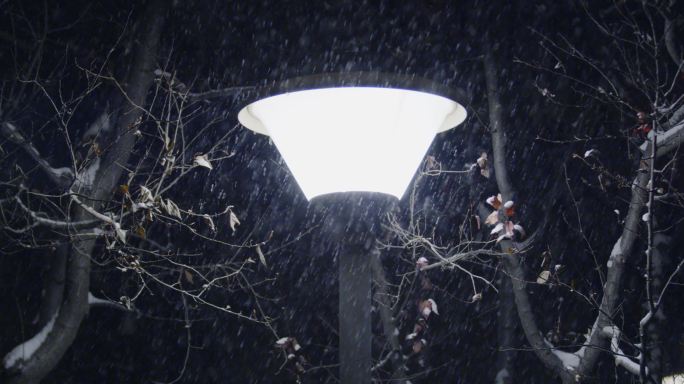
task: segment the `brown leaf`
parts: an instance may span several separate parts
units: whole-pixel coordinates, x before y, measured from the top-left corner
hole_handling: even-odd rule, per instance
[[[515,213],[515,209],[514,202],[512,201],[507,201],[504,205],[504,215],[508,217],[513,217]]]
[[[183,270],[185,279],[188,283],[193,284],[194,282],[194,276],[189,270],[185,269]]]
[[[490,173],[488,165],[488,157],[486,152],[482,152],[481,156],[477,159],[477,164],[480,168],[480,172],[483,177],[488,178],[490,177]]]
[[[139,237],[144,238],[146,237],[146,231],[144,227],[140,226],[136,226],[134,229],[134,231]]]
[[[215,225],[212,218],[207,214],[203,214],[202,217],[207,225],[208,225],[211,231],[214,232],[216,231]]]
[[[485,225],[494,225],[499,222],[498,211],[494,211],[486,218],[485,223]]]
[[[501,194],[497,194],[496,196],[492,196],[487,199],[486,202],[495,209],[498,210],[501,206],[502,203],[501,198],[502,200]]]

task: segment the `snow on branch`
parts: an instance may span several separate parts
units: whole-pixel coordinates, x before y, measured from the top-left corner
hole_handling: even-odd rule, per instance
[[[133,309],[132,307],[121,304],[117,302],[106,299],[99,298],[95,296],[89,292],[88,295],[88,304],[90,307],[94,307],[98,306],[103,307],[109,307],[126,311],[132,311]]]
[[[658,157],[662,156],[670,152],[675,149],[679,146],[684,142],[684,121],[681,121],[679,124],[664,132],[658,133],[657,141],[658,145],[657,154]]]
[[[615,326],[607,326],[602,329],[602,335],[610,338],[610,347],[614,357],[616,366],[622,366],[630,373],[638,376],[640,373],[640,363],[633,361],[630,357],[626,356],[619,346],[619,341],[621,334],[621,332],[619,328]]]
[[[557,349],[551,342],[544,338],[544,342],[549,348],[553,354],[560,360],[562,364],[564,369],[568,371],[576,371],[580,364],[581,356],[580,352],[584,352],[582,348],[578,353],[573,353],[567,352]]]
[[[120,224],[113,218],[109,216],[103,214],[99,212],[93,208],[81,202],[75,195],[71,195],[71,199],[76,203],[83,209],[91,215],[100,220],[111,225],[114,229],[116,233],[117,237],[122,243],[126,243],[126,237],[127,231],[122,229]]]
[[[34,336],[30,339],[12,349],[3,359],[3,365],[6,370],[15,369],[21,369],[23,362],[29,360],[31,357],[45,341],[48,335],[52,330],[59,312],[57,311],[46,325]]]
[[[43,226],[54,229],[82,229],[96,227],[101,221],[99,220],[92,220],[73,222],[57,220],[52,219],[41,216],[40,212],[36,212],[27,207],[23,202],[19,196],[14,196],[18,206],[30,216],[33,221]]]
[[[21,147],[38,163],[41,168],[50,178],[54,183],[63,188],[67,188],[72,182],[74,178],[74,175],[71,169],[67,167],[56,168],[51,166],[40,154],[33,144],[28,140],[24,136],[14,124],[7,122],[0,124],[0,133],[13,143]]]

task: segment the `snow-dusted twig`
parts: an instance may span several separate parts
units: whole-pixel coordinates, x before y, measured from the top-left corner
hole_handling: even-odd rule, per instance
[[[30,216],[32,220],[38,224],[52,229],[69,230],[75,230],[91,228],[101,224],[101,220],[92,220],[73,222],[60,220],[56,220],[44,217],[39,213],[32,210],[25,205],[19,196],[15,196],[14,199],[19,207]]]
[[[70,168],[66,167],[55,168],[49,164],[47,160],[44,159],[34,145],[27,139],[25,137],[15,125],[9,122],[0,123],[0,133],[13,143],[23,148],[25,152],[27,152],[55,184],[64,189],[66,189],[74,181],[74,173]]]
[[[640,375],[640,363],[633,360],[624,353],[619,346],[619,342],[621,335],[621,330],[616,326],[604,326],[601,331],[603,336],[610,339],[610,348],[613,354],[616,366],[622,366],[630,373],[634,375]],[[636,358],[641,362],[643,358]]]

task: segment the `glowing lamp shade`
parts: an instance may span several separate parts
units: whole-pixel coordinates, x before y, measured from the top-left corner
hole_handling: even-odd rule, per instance
[[[307,199],[334,192],[364,191],[385,193],[401,198],[437,133],[457,126],[466,118],[466,111],[461,105],[445,97],[418,91],[390,88],[362,87],[341,87],[313,89],[286,93],[262,99],[246,106],[240,111],[238,119],[246,128],[270,136]]]

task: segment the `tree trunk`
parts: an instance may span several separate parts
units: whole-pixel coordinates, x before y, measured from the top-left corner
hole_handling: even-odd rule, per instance
[[[66,267],[70,246],[69,244],[60,244],[54,253],[47,256],[49,268],[44,284],[44,290],[41,305],[38,325],[41,329],[49,322],[59,309],[63,298],[66,274]]]
[[[666,322],[663,305],[661,305],[653,318],[649,323],[646,330],[647,342],[647,347],[645,350],[646,363],[648,370],[648,375],[650,380],[655,383],[661,383],[663,370],[663,336],[662,331],[663,327]],[[671,240],[670,236],[656,229],[653,236],[654,244],[652,258],[651,278],[652,276],[651,287],[654,297],[654,301],[659,299],[658,294],[662,291],[666,279],[667,261],[667,256],[669,249]]]
[[[150,1],[147,5],[141,21],[144,31],[135,50],[134,61],[123,88],[130,103],[125,103],[125,111],[120,114],[111,151],[106,154],[102,162],[103,166],[97,174],[92,194],[93,208],[97,209],[101,207],[101,202],[109,199],[123,171],[122,165],[127,164],[135,142],[135,138],[130,128],[143,112],[137,106],[144,105],[146,96],[152,84],[157,50],[163,24],[166,7],[164,1]],[[25,363],[18,375],[8,381],[12,384],[36,383],[41,381],[57,364],[75,339],[82,321],[88,311],[88,299],[90,276],[90,258],[95,247],[95,239],[72,243],[66,266],[66,282],[63,301],[61,305],[52,330],[38,349]],[[74,214],[75,221],[93,219],[84,209],[76,208]],[[91,202],[85,199],[86,205]]]
[[[501,273],[497,282],[499,292],[498,296],[499,302],[497,313],[497,338],[498,350],[495,384],[512,384],[513,380],[515,351],[514,346],[517,317],[514,298],[511,282],[507,275]]]
[[[499,243],[501,251],[509,254],[503,257],[504,268],[510,279],[519,319],[526,337],[540,360],[566,383],[574,383],[574,377],[564,367],[560,359],[553,354],[546,344],[542,335],[537,326],[526,289],[526,279],[523,267],[520,263],[518,256],[513,252],[514,248],[511,240],[504,240]],[[497,69],[491,46],[487,46],[483,60],[489,108],[489,127],[492,139],[493,155],[493,163],[497,184],[504,202],[514,199],[514,191],[506,166],[506,137],[504,129],[503,107],[499,97]]]

